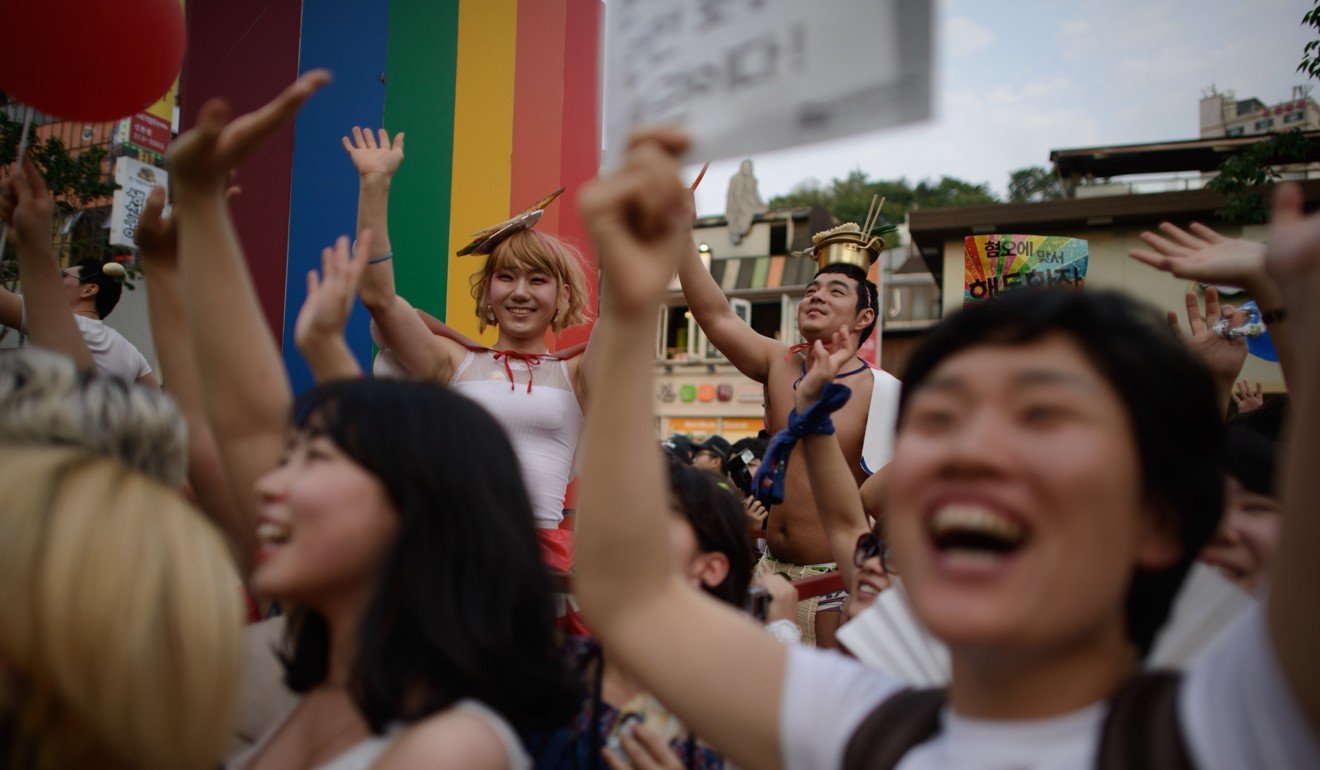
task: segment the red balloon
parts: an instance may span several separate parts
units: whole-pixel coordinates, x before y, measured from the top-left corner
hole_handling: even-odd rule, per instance
[[[185,49],[185,18],[179,0],[0,0],[0,12],[4,33],[0,48],[0,90],[44,113],[70,120],[94,122],[116,120],[139,112],[165,95],[179,73]]]

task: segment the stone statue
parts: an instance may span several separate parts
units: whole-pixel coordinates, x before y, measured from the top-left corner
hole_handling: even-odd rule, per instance
[[[754,217],[769,210],[760,196],[757,181],[754,175],[751,160],[747,159],[742,162],[740,169],[730,180],[726,200],[726,213],[728,232],[733,245],[740,244],[750,230]]]

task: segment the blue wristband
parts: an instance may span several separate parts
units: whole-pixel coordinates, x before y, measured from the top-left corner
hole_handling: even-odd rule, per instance
[[[381,263],[389,260],[393,258],[393,253],[392,251],[380,257],[372,258],[367,260],[367,264],[371,265]]]

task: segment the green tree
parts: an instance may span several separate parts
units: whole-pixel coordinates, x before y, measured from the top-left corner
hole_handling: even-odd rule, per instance
[[[828,185],[812,180],[801,183],[785,194],[773,197],[768,204],[771,208],[785,208],[803,206],[822,206],[840,221],[863,222],[875,194],[885,199],[880,222],[892,224],[900,223],[912,208],[936,208],[991,204],[999,202],[987,184],[975,184],[945,175],[937,181],[925,180],[913,185],[907,179],[881,180],[872,179],[862,169],[854,169],[846,177],[833,179]]]
[[[104,146],[93,146],[73,154],[58,137],[48,137],[44,142],[34,141],[29,144],[29,155],[33,163],[42,174],[56,201],[57,227],[63,227],[70,246],[70,260],[75,261],[86,256],[102,258],[108,253],[107,235],[99,223],[78,215],[95,202],[112,194],[119,187],[110,178],[106,168],[108,152]],[[21,123],[0,112],[0,166],[7,166],[15,161],[21,133]],[[0,258],[0,281],[11,289],[17,278],[17,269],[12,246],[7,246]]]
[[[1280,179],[1276,166],[1313,160],[1320,152],[1320,148],[1297,128],[1252,144],[1239,154],[1229,157],[1221,163],[1218,176],[1208,183],[1208,187],[1223,194],[1227,201],[1227,208],[1219,214],[1227,220],[1245,223],[1262,223],[1268,220],[1270,207],[1262,191]]]
[[[1030,203],[1054,200],[1059,200],[1065,196],[1062,184],[1058,177],[1047,169],[1039,166],[1032,166],[1011,171],[1008,187],[1009,203]]]
[[[1308,42],[1304,47],[1302,61],[1295,70],[1313,79],[1320,79],[1320,39]],[[1302,26],[1312,28],[1320,32],[1320,0],[1316,0],[1314,7],[1303,16]]]

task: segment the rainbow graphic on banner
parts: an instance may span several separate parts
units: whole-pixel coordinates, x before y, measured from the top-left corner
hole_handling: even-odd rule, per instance
[[[993,299],[1003,293],[1019,289],[1058,286],[1083,288],[1088,266],[1089,250],[1088,241],[1061,236],[1044,236],[1021,234],[992,234],[965,237],[965,264],[964,305],[979,304]]]

